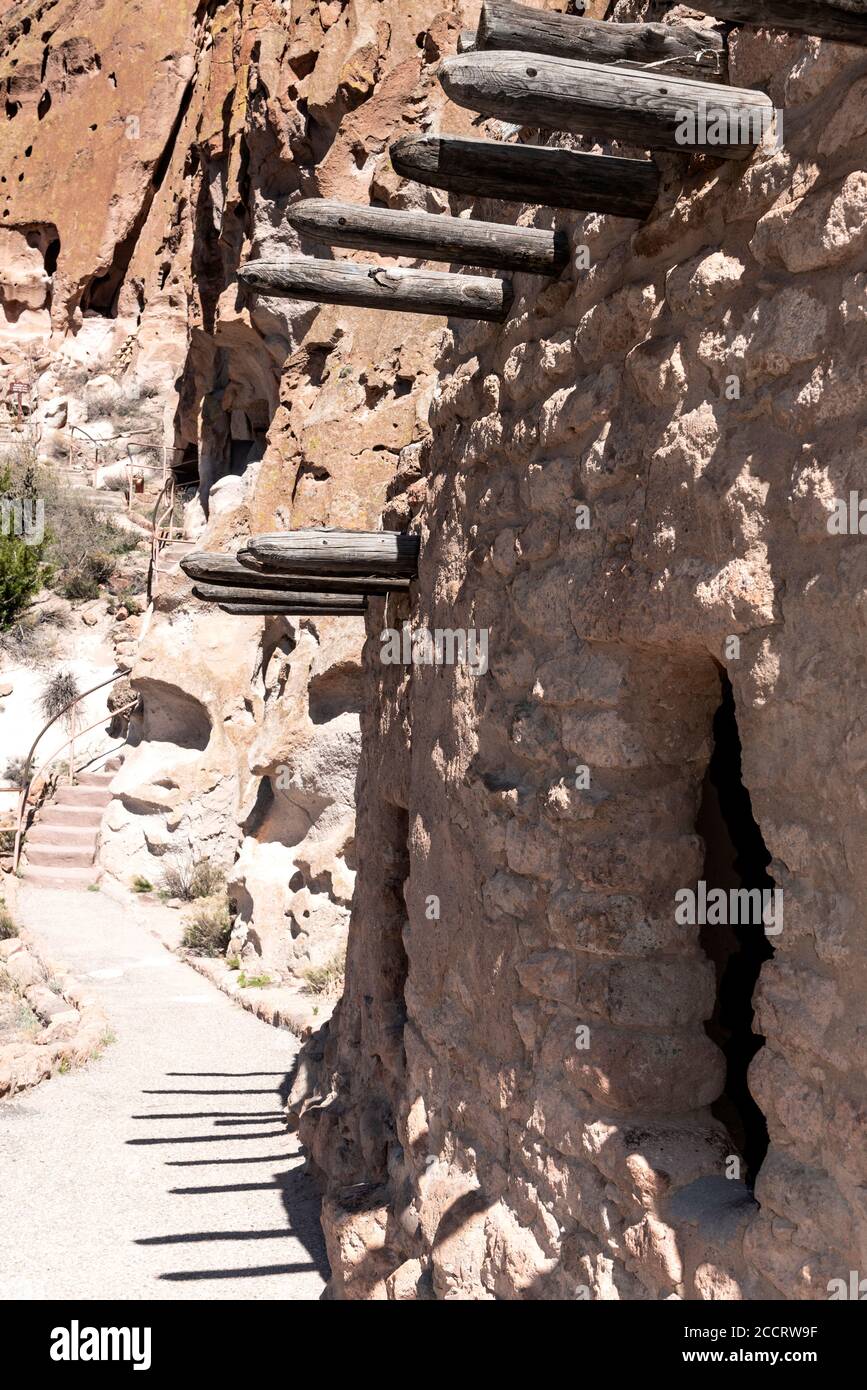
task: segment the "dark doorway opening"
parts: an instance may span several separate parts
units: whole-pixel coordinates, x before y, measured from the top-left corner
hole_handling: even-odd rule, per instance
[[[767,1121],[750,1093],[747,1078],[748,1067],[766,1039],[753,1031],[753,995],[762,964],[775,954],[761,922],[752,920],[749,925],[703,925],[700,932],[701,945],[716,967],[717,991],[714,1013],[705,1026],[708,1034],[724,1053],[726,1064],[726,1088],[712,1108],[714,1115],[725,1125],[745,1163],[744,1181],[752,1188],[768,1147]],[[713,888],[773,891],[776,885],[767,871],[771,858],[754,817],[749,793],[743,784],[741,750],[732,685],[725,671],[721,671],[722,700],[713,722],[714,747],[704,785],[697,826],[707,848],[703,873],[709,895]]]

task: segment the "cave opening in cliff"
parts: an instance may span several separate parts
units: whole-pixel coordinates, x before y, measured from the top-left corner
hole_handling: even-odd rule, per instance
[[[410,874],[409,815],[407,808],[383,802],[380,809],[380,930],[377,937],[377,968],[381,984],[383,1032],[378,1056],[381,1064],[395,1075],[399,1075],[405,1062],[404,1045],[404,1030],[407,1014],[405,992],[409,969],[409,961],[404,940],[404,931],[407,921],[405,887]]]
[[[753,1031],[753,995],[763,963],[774,955],[766,930],[751,918],[748,925],[708,924],[701,926],[700,944],[715,966],[717,985],[714,1013],[705,1025],[707,1033],[720,1048],[726,1059],[725,1090],[712,1107],[714,1115],[724,1124],[744,1162],[743,1177],[751,1188],[769,1146],[766,1119],[749,1091],[748,1066],[766,1040]],[[714,745],[704,784],[697,828],[705,843],[704,879],[708,895],[719,888],[731,896],[732,890],[773,892],[775,885],[767,870],[771,859],[752,811],[750,795],[742,780],[742,754],[732,685],[726,673],[721,671],[722,700],[713,720]]]

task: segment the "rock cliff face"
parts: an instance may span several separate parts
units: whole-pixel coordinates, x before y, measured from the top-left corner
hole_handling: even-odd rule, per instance
[[[284,217],[291,197],[319,193],[364,200],[392,195],[395,184],[385,152],[390,135],[426,118],[437,35],[456,34],[458,20],[444,13],[436,22],[410,9],[385,21],[380,4],[282,9],[273,5],[225,6],[213,44],[225,54],[198,77],[189,115],[202,108],[183,224],[189,228],[191,329],[177,416],[177,456],[198,458],[200,489],[187,521],[192,528],[200,504],[210,520],[201,543],[231,551],[250,532],[308,525],[376,526],[400,452],[423,438],[437,326],[274,300],[241,301],[233,275],[240,260],[299,246]],[[146,856],[173,854],[184,839],[230,869],[230,890],[239,910],[231,950],[263,959],[272,970],[291,974],[327,964],[342,949],[354,877],[354,783],[359,757],[363,622],[333,619],[263,624],[193,610],[182,589],[168,585],[156,605],[166,611],[143,646],[134,678],[144,691],[146,727],[139,757],[131,759],[109,819],[103,861],[117,872]],[[173,737],[159,730],[166,708],[179,698],[209,710],[207,739],[179,757],[165,746]],[[168,769],[170,785],[154,799],[152,769]]]
[[[163,439],[179,480],[199,479],[187,492],[184,534],[213,549],[234,549],[250,532],[308,525],[376,527],[402,450],[411,456],[424,435],[441,322],[365,314],[240,296],[234,273],[242,259],[300,247],[284,216],[290,199],[317,194],[430,208],[446,206],[439,194],[399,184],[385,152],[391,137],[428,126],[445,100],[432,75],[437,58],[456,46],[460,17],[446,6],[432,16],[424,5],[250,3],[107,6],[94,13],[72,0],[16,5],[5,18],[6,165],[12,167],[0,217],[0,362],[5,382],[30,381],[43,456],[63,463],[88,451],[94,380],[154,409],[148,398],[165,400]],[[204,855],[227,871],[238,914],[232,948],[290,974],[333,960],[344,940],[354,876],[354,785],[359,752],[363,623],[350,619],[263,623],[204,611],[176,572],[162,577],[132,678],[144,701],[103,834],[101,863],[125,882],[136,872],[157,883],[166,860]],[[100,419],[96,439],[126,438],[125,428]]]
[[[325,1193],[324,1222],[337,1298],[816,1299],[867,1259],[863,996],[865,973],[860,684],[865,565],[860,534],[833,534],[835,501],[864,486],[867,198],[867,53],[814,39],[735,27],[727,34],[731,82],[769,91],[785,122],[748,164],[664,156],[661,201],[646,224],[478,202],[474,215],[568,230],[574,259],[556,284],[516,275],[514,310],[499,329],[242,296],[234,272],[245,258],[299,246],[283,214],[299,195],[445,210],[444,197],[396,179],[385,151],[399,133],[470,129],[470,115],[445,104],[433,71],[478,7],[368,1],[124,5],[23,2],[1,17],[6,125],[0,124],[0,359],[12,379],[31,364],[46,451],[63,449],[62,402],[74,424],[86,393],[80,371],[159,391],[177,471],[200,482],[186,509],[186,533],[211,549],[232,550],[250,532],[310,525],[410,528],[422,537],[420,577],[410,599],[372,600],[369,618],[261,622],[202,612],[179,575],[164,576],[132,677],[144,706],[104,830],[103,863],[124,879],[192,846],[226,867],[238,911],[233,947],[290,976],[332,958],[350,924],[345,994],[330,1024],[307,1045],[293,1107]],[[383,631],[411,627],[487,634],[486,661],[433,666],[384,663]],[[763,932],[678,920],[678,903],[697,886],[782,893]],[[624,1],[587,10],[621,19],[692,17],[687,7]],[[488,121],[480,129],[507,140],[521,134]]]

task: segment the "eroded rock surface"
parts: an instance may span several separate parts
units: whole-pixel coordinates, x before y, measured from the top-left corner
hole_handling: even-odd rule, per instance
[[[92,15],[73,0],[57,0],[50,36],[31,5],[19,5],[5,21],[8,58],[0,73],[14,110],[0,136],[15,172],[0,200],[0,303],[11,327],[0,345],[6,380],[33,380],[32,414],[43,457],[87,467],[116,453],[139,431],[158,457],[161,445],[180,480],[199,479],[185,491],[184,534],[202,548],[234,550],[249,533],[305,525],[376,527],[401,455],[424,439],[442,323],[405,316],[388,317],[240,295],[234,272],[243,260],[286,251],[328,255],[323,248],[300,245],[284,214],[293,198],[318,195],[443,209],[441,195],[397,181],[386,153],[389,138],[429,124],[445,101],[433,74],[438,57],[455,47],[462,18],[449,5],[433,15],[423,5],[211,4],[108,6]],[[363,625],[354,619],[264,623],[203,609],[176,568],[164,564],[130,681],[143,698],[127,759],[103,828],[101,863],[126,883],[136,874],[159,886],[165,865],[197,855],[225,871],[237,912],[230,952],[282,976],[331,966],[342,955],[354,878],[354,786],[359,756]],[[81,175],[58,190],[57,167],[66,164]],[[147,33],[134,52],[118,35]]]

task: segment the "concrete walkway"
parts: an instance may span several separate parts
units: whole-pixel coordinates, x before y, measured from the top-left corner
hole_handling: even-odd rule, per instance
[[[66,965],[101,996],[116,1038],[99,1060],[0,1105],[0,1298],[228,1299],[316,1300],[328,1276],[314,1184],[303,1172],[296,1140],[284,1130],[282,1105],[298,1044],[291,1034],[270,1027],[236,1006],[190,967],[171,955],[148,928],[146,908],[120,904],[103,894],[23,887],[15,914],[51,962]]]

